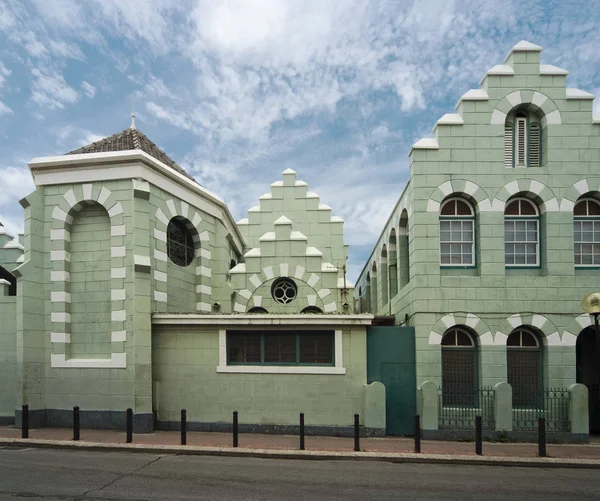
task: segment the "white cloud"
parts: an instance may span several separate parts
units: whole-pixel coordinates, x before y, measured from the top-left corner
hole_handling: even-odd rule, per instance
[[[96,92],[96,87],[92,85],[86,81],[82,81],[81,86],[81,87],[84,91],[87,97],[92,98],[95,96]]]
[[[46,107],[51,109],[62,108],[66,105],[73,104],[78,100],[78,94],[65,80],[63,76],[55,70],[41,70],[37,68],[33,68],[31,72],[34,78],[32,86],[32,100],[41,106]]]
[[[4,103],[1,100],[0,102],[0,117],[4,115],[11,114],[13,113],[13,110]]]
[[[0,190],[0,207],[5,207],[10,204],[14,204],[33,190],[34,186],[30,172],[27,167],[14,167],[11,166],[0,169],[0,179],[2,179],[2,190]]]

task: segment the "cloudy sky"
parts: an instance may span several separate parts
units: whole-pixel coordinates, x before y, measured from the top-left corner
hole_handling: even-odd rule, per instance
[[[0,0],[0,219],[11,232],[22,228],[22,211],[16,201],[34,188],[26,164],[32,157],[60,154],[128,127],[131,104],[135,100],[138,127],[202,183],[227,201],[235,218],[240,219],[288,166],[346,221],[346,240],[350,245],[350,279],[355,279],[402,189],[407,178],[409,145],[429,133],[437,118],[453,109],[461,94],[477,85],[487,68],[502,62],[508,50],[522,38],[543,46],[542,61],[569,69],[568,85],[596,93],[600,92],[600,11],[596,1],[529,0],[419,0],[99,0]]]

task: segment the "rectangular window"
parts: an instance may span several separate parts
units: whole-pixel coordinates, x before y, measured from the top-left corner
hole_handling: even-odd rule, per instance
[[[533,220],[519,219],[517,220],[505,220],[505,264],[511,266],[536,266],[539,264],[538,255],[538,219]]]
[[[472,266],[474,263],[474,239],[473,220],[444,219],[440,221],[440,262],[442,266]]]
[[[277,331],[271,332],[249,331],[227,331],[227,342],[228,364],[233,365],[316,365],[325,366],[334,365],[334,331]]]
[[[576,266],[600,266],[600,220],[574,220],[574,261]]]

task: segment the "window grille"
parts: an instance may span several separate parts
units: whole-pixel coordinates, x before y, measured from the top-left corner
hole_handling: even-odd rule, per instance
[[[505,211],[505,264],[508,266],[535,266],[539,265],[539,214],[536,206],[529,199],[515,199],[507,204]]]
[[[249,331],[227,331],[227,343],[228,363],[234,365],[317,365],[321,366],[334,365],[334,331],[279,331],[271,332]]]
[[[541,152],[540,148],[541,144],[540,129],[540,125],[537,123],[531,123],[529,133],[529,160],[528,167],[539,167],[540,165]]]
[[[288,304],[295,300],[297,293],[297,287],[293,280],[284,277],[283,278],[276,279],[271,288],[271,293],[273,298],[277,303],[284,304]]]
[[[527,122],[525,117],[518,117],[516,120],[516,131],[515,138],[516,142],[515,149],[516,166],[521,167],[527,167],[526,158],[527,126]]]
[[[472,208],[466,201],[459,199],[449,199],[442,205],[440,213],[440,264],[443,266],[472,266],[474,263],[474,212]]]
[[[477,383],[477,356],[476,347],[471,334],[464,329],[458,328],[452,328],[444,334],[441,344],[442,348],[442,401],[444,405],[474,406]]]
[[[542,356],[539,340],[534,334],[525,329],[517,329],[510,334],[507,340],[507,381],[512,387],[512,395],[513,407],[526,406],[539,406],[543,388],[542,383]]]
[[[181,217],[176,217],[170,220],[167,229],[167,252],[168,256],[173,263],[179,266],[188,266],[192,261],[195,255],[195,251],[192,233],[188,228],[188,224],[191,225],[188,221]]]
[[[596,266],[600,266],[600,205],[595,199],[583,199],[578,201],[574,208],[574,262],[577,267]]]

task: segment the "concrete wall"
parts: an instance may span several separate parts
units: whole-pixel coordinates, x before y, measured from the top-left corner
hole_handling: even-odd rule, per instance
[[[14,413],[16,406],[16,370],[17,366],[16,353],[16,296],[8,296],[8,287],[5,283],[0,285],[0,382],[0,423],[9,424],[14,418]]]
[[[233,410],[239,411],[240,423],[256,425],[297,425],[299,412],[305,412],[306,425],[332,428],[351,426],[354,412],[364,417],[366,374],[366,338],[365,327],[343,329],[343,359],[347,374],[289,374],[217,373],[216,369],[219,364],[219,332],[215,328],[155,326],[152,339],[153,353],[154,404],[160,422],[179,422],[180,410],[186,408],[189,422],[206,424],[230,423]],[[372,421],[376,423],[382,420],[372,408]]]

